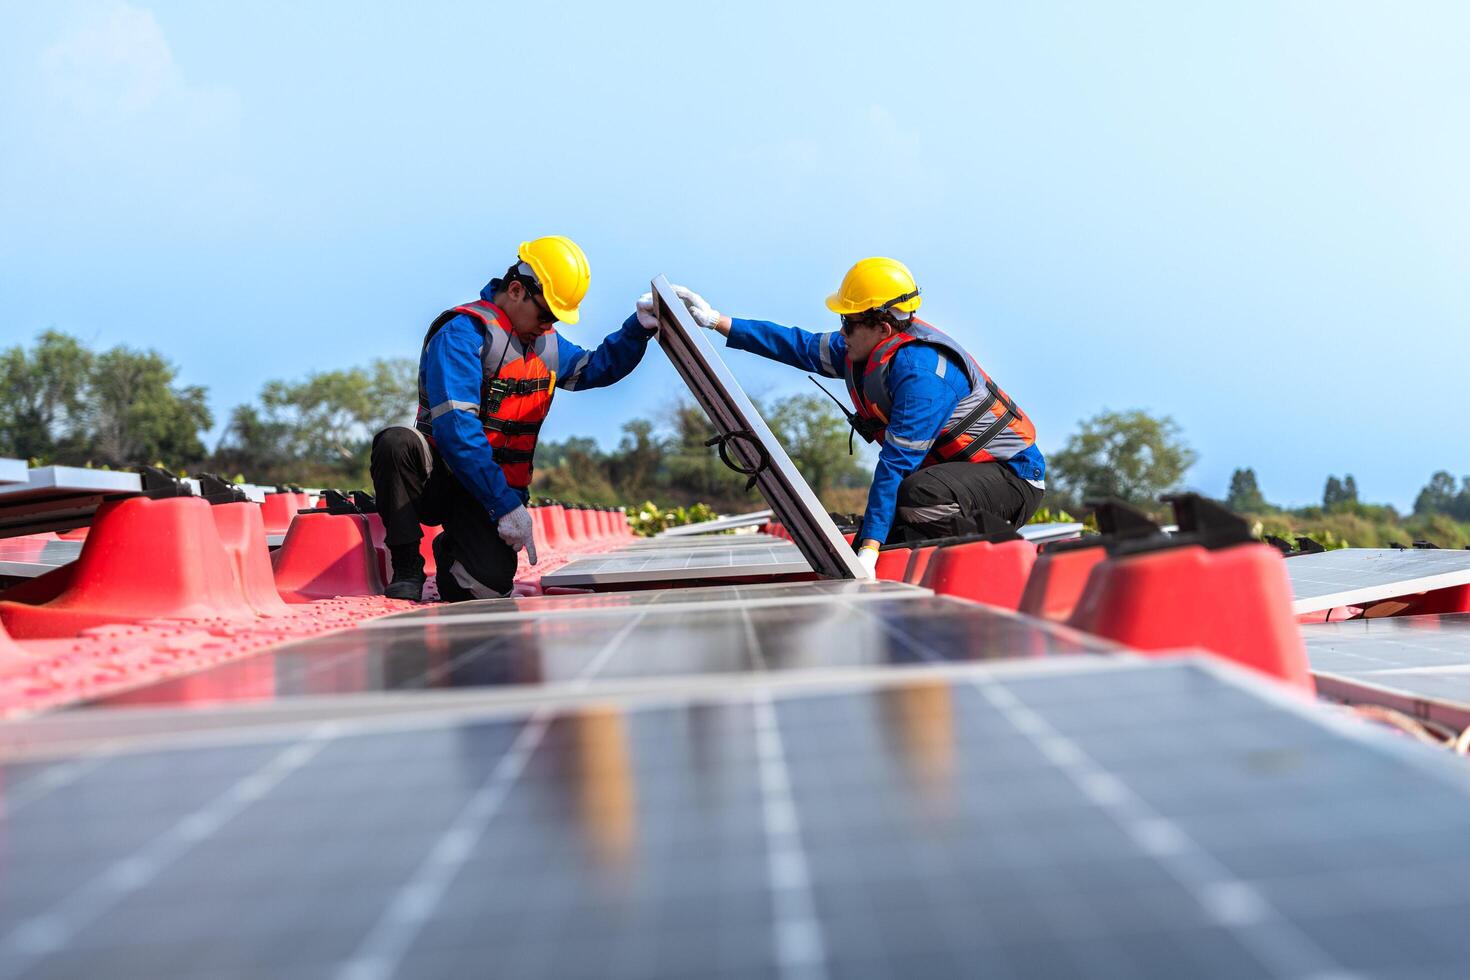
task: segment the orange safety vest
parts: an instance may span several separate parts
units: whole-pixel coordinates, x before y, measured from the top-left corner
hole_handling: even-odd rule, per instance
[[[431,323],[422,348],[425,352],[431,339],[445,323],[459,315],[467,315],[481,335],[482,383],[478,416],[488,441],[510,487],[523,490],[530,486],[534,452],[542,424],[550,411],[557,376],[559,344],[554,330],[548,329],[527,349],[513,332],[505,312],[488,301],[479,300],[444,311]],[[420,374],[417,428],[431,439],[434,414],[465,407],[455,404],[436,407],[430,405]]]
[[[879,344],[868,357],[860,378],[850,356],[845,363],[844,375],[849,393],[859,415],[886,427],[893,401],[885,383],[892,356],[905,344],[919,342],[940,349],[939,370],[941,374],[956,362],[964,366],[972,391],[958,402],[949,419],[932,439],[919,442],[895,439],[903,448],[927,450],[921,468],[943,462],[965,461],[978,463],[1008,460],[1036,443],[1035,427],[1027,415],[991,380],[976,361],[954,340],[916,317],[906,328]],[[886,430],[876,431],[875,438],[880,441],[887,438]]]

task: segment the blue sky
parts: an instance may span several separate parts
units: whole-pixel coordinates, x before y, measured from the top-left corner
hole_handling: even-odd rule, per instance
[[[1470,362],[1470,60],[1464,56],[1470,8],[1458,3],[760,4],[245,3],[3,0],[0,4],[0,344],[23,343],[50,325],[102,346],[124,343],[167,351],[187,382],[206,384],[220,416],[271,379],[415,352],[427,320],[504,268],[519,240],[548,232],[572,235],[589,253],[594,283],[572,338],[588,344],[621,321],[656,272],[693,286],[724,311],[831,329],[822,301],[854,259],[884,253],[907,261],[925,290],[924,316],[959,338],[1037,420],[1043,449],[1058,449],[1080,420],[1108,407],[1172,414],[1200,456],[1189,483],[1221,495],[1234,466],[1253,465],[1269,498],[1293,504],[1318,500],[1327,473],[1353,472],[1365,497],[1407,505],[1435,469],[1470,472],[1464,389]],[[681,383],[654,350],[634,377],[615,388],[560,398],[546,435],[588,434],[614,442],[623,421],[668,406]],[[733,351],[728,360],[753,393],[776,396],[809,386],[800,374]]]

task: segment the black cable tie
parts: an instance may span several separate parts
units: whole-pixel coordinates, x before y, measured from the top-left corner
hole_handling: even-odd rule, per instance
[[[703,444],[708,447],[717,446],[720,459],[727,467],[736,472],[749,477],[745,487],[747,492],[756,486],[759,475],[770,467],[770,458],[765,448],[755,434],[747,429],[740,429],[711,437]],[[758,460],[754,468],[748,468],[731,458],[728,449],[730,441],[737,438],[745,439],[754,447]]]

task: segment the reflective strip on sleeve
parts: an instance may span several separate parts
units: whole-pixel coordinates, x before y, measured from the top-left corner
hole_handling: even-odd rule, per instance
[[[942,353],[938,353],[935,371],[937,377],[942,378],[945,376],[947,368],[947,358]]]
[[[476,403],[452,400],[448,400],[430,409],[430,420],[436,419],[451,411],[460,410],[478,414],[480,406]]]
[[[590,354],[584,354],[578,360],[571,371],[557,378],[557,387],[569,390],[576,390],[581,381],[583,373],[590,359]]]
[[[921,440],[912,440],[887,432],[885,440],[901,448],[917,451],[927,451],[934,445],[935,439]]]
[[[824,375],[834,377],[839,376],[832,365],[831,343],[832,333],[826,333],[821,335],[819,343],[819,363]]]

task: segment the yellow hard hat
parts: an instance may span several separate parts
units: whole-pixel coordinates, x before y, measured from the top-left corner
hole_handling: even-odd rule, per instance
[[[871,257],[859,261],[847,272],[838,290],[827,298],[826,305],[833,312],[842,315],[852,315],[878,308],[912,313],[921,306],[919,289],[909,269],[895,258]]]
[[[590,269],[585,254],[575,242],[565,236],[546,236],[519,244],[518,258],[529,265],[541,287],[548,307],[561,323],[575,324],[579,318],[578,307],[587,292],[590,282]]]

